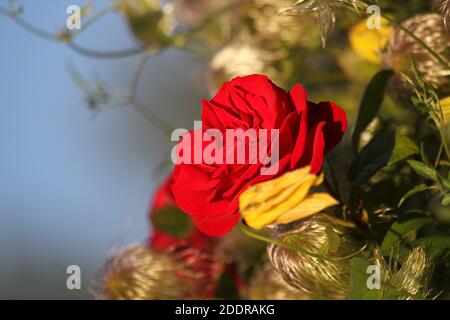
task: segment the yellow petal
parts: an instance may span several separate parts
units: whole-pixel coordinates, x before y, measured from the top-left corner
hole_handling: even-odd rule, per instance
[[[277,178],[251,186],[240,196],[239,203],[241,214],[249,226],[255,229],[260,229],[274,222],[281,216],[291,211],[299,206],[304,200],[308,199],[308,195],[312,187],[320,185],[323,181],[323,174],[318,176],[310,173],[310,167],[308,166],[285,174]]]
[[[283,189],[277,189],[266,190],[270,192],[265,193],[265,190],[263,190],[258,194],[263,195],[268,195],[264,198],[259,197],[258,201],[251,201],[247,207],[245,208],[249,216],[254,215],[258,215],[275,209],[281,206],[284,208],[289,208],[289,199],[294,197],[297,199],[296,204],[304,198],[307,194],[310,188],[314,183],[317,178],[313,175],[307,175],[307,176],[298,181],[294,182],[289,186]],[[273,191],[277,191],[277,194],[272,194]]]
[[[307,196],[299,205],[292,209],[279,216],[274,222],[283,224],[298,220],[320,212],[327,208],[338,204],[338,201],[328,194],[326,193],[314,193]]]
[[[246,207],[254,203],[263,202],[270,198],[279,194],[283,190],[304,179],[309,173],[311,168],[310,166],[306,166],[306,167],[290,172],[279,177],[265,182],[259,183],[255,185],[248,188],[247,191],[242,194],[239,200],[240,202],[240,207]]]
[[[294,207],[306,197],[311,187],[317,179],[317,177],[313,175],[308,175],[301,183],[297,183],[280,194],[280,196],[266,201],[257,206],[252,207],[247,210],[241,210],[242,214],[248,225],[256,229],[260,229],[276,220],[280,215]]]

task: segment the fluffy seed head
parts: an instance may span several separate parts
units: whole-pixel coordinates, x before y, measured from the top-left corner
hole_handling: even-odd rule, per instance
[[[268,254],[274,269],[287,283],[316,299],[320,298],[331,299],[344,299],[349,289],[350,274],[349,269],[349,259],[343,259],[359,251],[356,243],[348,234],[348,230],[331,222],[326,215],[318,214],[302,220],[294,225],[291,230],[284,232],[276,231],[276,236],[279,241],[301,249],[307,253],[295,251],[276,245],[269,245]]]

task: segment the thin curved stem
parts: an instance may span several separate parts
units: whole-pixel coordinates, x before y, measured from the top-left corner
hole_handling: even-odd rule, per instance
[[[0,8],[0,14],[12,19],[15,23],[25,30],[38,37],[46,40],[61,43],[65,43],[68,48],[79,54],[89,57],[103,59],[117,59],[129,57],[141,53],[145,51],[145,46],[114,51],[100,51],[87,48],[75,43],[71,40],[66,42],[62,41],[60,37],[56,34],[46,31],[35,26],[19,16],[11,14],[9,11],[1,7]],[[96,21],[99,17],[97,15]],[[104,15],[107,11],[103,12]]]
[[[87,29],[104,16],[115,8],[113,4],[104,8],[94,15],[88,20],[84,22],[83,21],[83,26],[82,28],[71,33],[71,37],[76,37]]]
[[[114,51],[98,51],[83,47],[73,42],[67,42],[67,47],[75,52],[88,57],[103,59],[119,59],[128,57],[136,55],[141,53],[146,50],[145,46],[138,47],[125,49]]]
[[[129,91],[129,100],[130,104],[134,106],[149,122],[163,134],[169,134],[173,130],[173,126],[169,124],[164,121],[150,109],[143,105],[138,98],[138,93],[139,83],[146,64],[150,58],[154,55],[148,52],[142,56],[137,63],[132,79]],[[158,54],[164,50],[156,52]]]
[[[171,131],[172,126],[159,118],[159,116],[154,113],[151,109],[146,107],[143,103],[141,103],[138,99],[134,98],[134,100],[129,102],[133,106],[134,106],[137,111],[142,114],[147,121],[151,124],[159,131],[165,136],[171,132],[172,130]]]
[[[137,95],[139,84],[143,72],[145,68],[145,66],[152,54],[148,53],[145,53],[145,54],[141,56],[136,65],[134,70],[130,87],[130,99],[133,100]]]
[[[46,40],[48,40],[56,42],[60,42],[60,41],[56,34],[54,34],[39,28],[31,24],[25,20],[21,18],[18,14],[13,14],[9,11],[8,10],[1,7],[0,8],[0,14],[12,19],[13,21],[25,30],[37,36]]]

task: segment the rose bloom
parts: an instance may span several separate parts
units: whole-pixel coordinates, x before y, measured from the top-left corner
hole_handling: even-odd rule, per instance
[[[251,164],[194,164],[180,163],[175,166],[171,188],[176,202],[180,209],[191,215],[196,226],[207,235],[222,236],[231,230],[240,219],[238,204],[239,195],[250,185],[273,178],[285,172],[310,165],[312,174],[320,171],[325,154],[335,147],[342,137],[347,127],[346,113],[332,102],[322,102],[318,104],[308,101],[305,89],[299,84],[294,85],[289,93],[278,87],[265,75],[252,75],[237,78],[224,84],[211,101],[203,101],[202,120],[202,130],[217,129],[225,134],[225,129],[279,129],[279,154],[278,171],[271,175],[261,175],[261,168],[268,165],[259,163]],[[201,147],[206,148],[208,144],[203,143]]]

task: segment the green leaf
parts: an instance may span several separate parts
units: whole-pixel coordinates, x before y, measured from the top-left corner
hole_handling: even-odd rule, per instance
[[[399,207],[410,197],[418,193],[431,189],[432,188],[424,184],[419,184],[421,185],[418,185],[406,193],[401,199],[398,204],[398,208]]]
[[[449,206],[450,204],[450,194],[446,195],[445,195],[441,202],[441,205],[445,206]]]
[[[420,152],[420,150],[416,143],[408,137],[403,135],[396,135],[395,146],[390,160],[389,161],[388,165],[393,165],[411,156]]]
[[[218,282],[218,284],[215,290],[215,298],[230,300],[236,300],[240,299],[240,296],[237,288],[233,279],[229,273],[227,272],[223,272]]]
[[[355,152],[357,151],[360,139],[361,134],[370,123],[374,119],[378,112],[382,104],[385,90],[389,80],[393,74],[393,70],[382,70],[375,74],[367,86],[362,100],[360,105],[355,129],[353,135],[352,142]]]
[[[180,238],[188,236],[191,232],[193,228],[192,220],[189,216],[177,208],[172,207],[168,207],[157,211],[151,214],[151,221],[154,227],[161,232],[166,233],[171,236],[176,238]]]
[[[394,165],[412,155],[420,152],[418,146],[409,137],[390,132],[386,132],[376,136],[369,144],[365,146],[357,156],[350,169],[349,176],[354,185],[361,184],[374,175],[380,169],[387,165]]]
[[[326,228],[326,232],[328,239],[328,244],[330,253],[333,253],[331,254],[337,253],[341,244],[341,239],[340,237],[332,228],[328,227]]]
[[[351,166],[349,172],[349,178],[353,185],[358,185],[364,182],[374,175],[379,170],[385,166],[391,159],[395,145],[395,134],[391,132],[385,132],[378,135],[373,139],[371,140],[369,144],[365,146],[357,156]]]
[[[351,271],[350,290],[351,299],[356,300],[363,300],[364,296],[368,289],[367,286],[367,276],[366,272],[368,267],[370,264],[367,258],[361,257],[356,257],[351,260]]]
[[[380,290],[375,289],[371,290],[368,287],[367,282],[370,275],[368,272],[368,268],[370,264],[368,258],[364,257],[356,257],[351,260],[351,268],[350,291],[350,298],[353,300],[376,300],[380,298]]]
[[[419,175],[426,179],[430,180],[435,181],[438,179],[438,175],[436,171],[433,167],[429,166],[422,162],[414,160],[409,160],[407,161],[410,167]]]
[[[424,163],[430,166],[431,165],[431,161],[429,159],[425,150],[425,147],[423,142],[421,142],[420,149],[421,158]]]
[[[449,260],[450,262],[450,237],[442,236],[429,236],[431,237],[426,237],[418,239],[412,242],[411,246],[415,247],[416,246],[424,246],[432,259],[436,259]]]
[[[450,180],[441,176],[439,176],[439,178],[441,182],[445,188],[450,189]]]
[[[412,232],[416,231],[424,226],[432,223],[433,219],[429,217],[418,217],[410,220],[400,221],[394,222],[388,231],[382,242],[381,247],[381,252],[384,254],[389,254],[390,249],[395,246],[399,243]]]
[[[321,246],[318,251],[317,254],[317,255],[322,256],[324,257],[328,255],[329,249],[329,241],[325,241]]]

